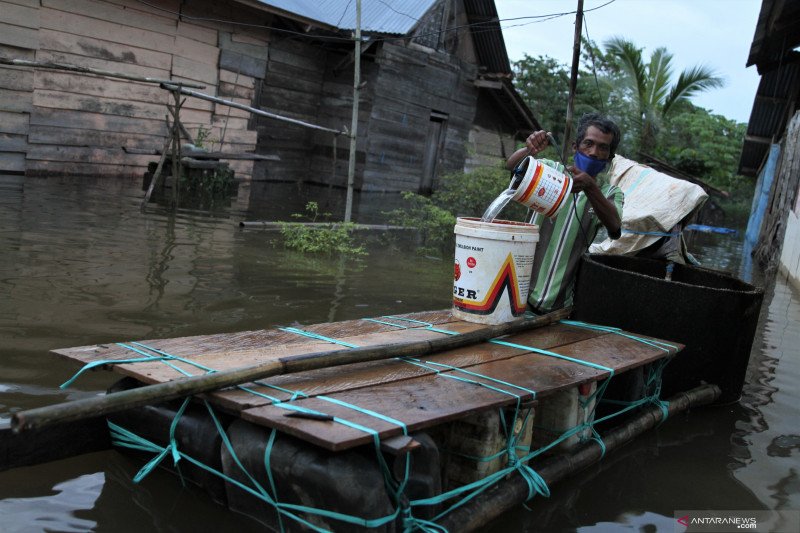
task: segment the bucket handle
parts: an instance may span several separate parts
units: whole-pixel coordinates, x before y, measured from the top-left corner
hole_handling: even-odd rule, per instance
[[[511,172],[511,180],[508,188],[515,190],[519,187],[524,177],[524,173],[521,168],[525,162],[529,163],[525,168],[526,171],[530,163],[529,159],[533,159],[531,156],[532,152],[532,148],[527,151],[525,155]]]

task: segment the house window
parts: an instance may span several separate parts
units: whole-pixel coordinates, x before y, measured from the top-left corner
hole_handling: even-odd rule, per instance
[[[422,174],[419,189],[420,194],[429,194],[432,192],[437,171],[437,169],[445,138],[445,133],[448,115],[437,111],[431,111],[429,126],[426,140]]]

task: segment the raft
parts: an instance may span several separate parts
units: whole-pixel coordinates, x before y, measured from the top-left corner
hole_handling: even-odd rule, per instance
[[[433,528],[456,531],[478,529],[499,512],[550,491],[549,485],[568,471],[558,462],[571,457],[573,469],[632,437],[628,427],[620,434],[613,421],[635,418],[635,425],[644,431],[692,400],[687,396],[668,403],[661,400],[661,373],[683,348],[683,344],[582,321],[562,320],[542,327],[420,357],[407,356],[281,375],[196,396],[110,414],[107,419],[113,445],[141,457],[143,467],[135,480],[146,484],[148,473],[158,465],[172,470],[182,479],[201,485],[215,501],[256,518],[274,530],[346,531],[351,530],[400,531]],[[469,334],[485,326],[455,319],[449,310],[443,310],[238,333],[114,343],[54,350],[55,354],[90,368],[105,367],[125,376],[109,393],[293,357],[330,351],[339,353],[368,346],[393,345]],[[633,371],[645,375],[643,388],[598,417],[608,384]],[[714,390],[699,393],[701,403],[714,399]]]

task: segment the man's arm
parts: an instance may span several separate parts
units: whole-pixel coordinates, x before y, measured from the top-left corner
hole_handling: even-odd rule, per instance
[[[540,130],[529,135],[526,139],[525,144],[527,146],[516,151],[507,159],[506,168],[509,170],[513,170],[525,156],[530,155],[534,156],[536,155],[547,147],[549,142],[545,131]]]
[[[621,221],[620,216],[614,203],[605,197],[600,188],[595,178],[573,166],[568,168],[573,177],[573,181],[572,192],[579,192],[583,191],[586,195],[600,221],[606,228],[611,239],[616,239],[620,237],[621,233]]]

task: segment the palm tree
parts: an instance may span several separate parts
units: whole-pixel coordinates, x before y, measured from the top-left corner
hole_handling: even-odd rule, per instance
[[[657,48],[650,56],[649,64],[645,65],[642,55],[642,49],[636,47],[634,43],[622,37],[612,37],[604,43],[608,53],[619,60],[621,69],[638,109],[638,114],[640,149],[650,154],[656,143],[656,137],[662,121],[675,110],[679,103],[687,102],[698,93],[713,88],[718,88],[724,85],[723,80],[707,67],[700,65],[683,70],[675,83],[670,86],[673,70],[672,64],[673,55],[664,47]]]

